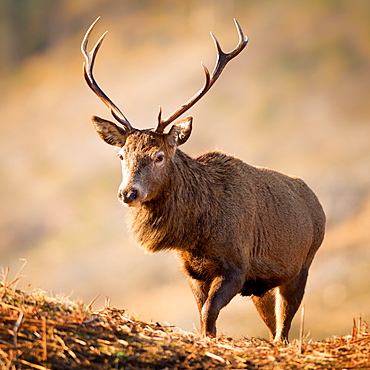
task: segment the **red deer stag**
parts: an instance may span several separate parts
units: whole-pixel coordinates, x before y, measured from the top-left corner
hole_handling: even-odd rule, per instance
[[[201,335],[206,336],[216,336],[215,323],[220,311],[237,294],[251,297],[258,312],[268,328],[272,341],[287,341],[291,322],[303,298],[309,267],[324,237],[325,215],[317,197],[301,179],[283,174],[266,168],[252,166],[235,157],[219,152],[211,152],[194,159],[177,148],[188,140],[192,129],[192,116],[178,121],[165,133],[165,128],[189,109],[205,95],[219,77],[227,63],[241,53],[248,41],[235,19],[235,23],[240,42],[232,52],[224,54],[217,39],[211,34],[218,53],[217,62],[211,75],[204,65],[205,85],[187,102],[164,120],[160,109],[156,128],[139,130],[133,127],[119,109],[97,84],[92,72],[96,55],[106,33],[99,40],[91,52],[87,52],[88,39],[99,17],[87,31],[81,46],[85,58],[84,73],[86,81],[92,90],[108,107],[119,125],[93,115],[92,122],[99,136],[107,143],[119,149],[118,156],[122,165],[123,179],[118,192],[120,201],[131,208],[131,229],[138,242],[148,251],[173,250],[178,256],[184,272],[187,276],[199,310]]]

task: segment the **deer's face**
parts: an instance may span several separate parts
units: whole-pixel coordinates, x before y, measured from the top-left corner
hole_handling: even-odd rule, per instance
[[[118,156],[121,162],[122,168],[122,181],[118,193],[118,197],[120,201],[129,206],[139,206],[144,202],[154,199],[161,191],[166,180],[170,174],[169,167],[176,149],[176,147],[186,142],[190,135],[192,124],[192,118],[190,117],[174,124],[168,133],[158,133],[151,130],[133,130],[129,131],[118,126],[111,122],[97,117],[93,117],[92,121],[100,137],[107,143],[119,148]]]
[[[154,198],[160,190],[167,175],[168,164],[174,152],[174,148],[167,145],[163,135],[158,134],[151,132],[133,131],[126,139],[125,145],[120,150],[118,156],[121,161],[122,169],[122,182],[119,188],[118,195],[119,199],[128,206],[135,206]]]

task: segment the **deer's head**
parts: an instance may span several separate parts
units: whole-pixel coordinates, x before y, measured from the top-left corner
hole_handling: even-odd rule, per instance
[[[164,132],[165,128],[177,119],[188,110],[205,95],[215,82],[228,62],[239,54],[247,44],[248,40],[244,35],[238,22],[234,19],[239,36],[239,42],[236,48],[230,53],[223,53],[219,43],[211,32],[211,35],[216,47],[218,55],[215,67],[212,73],[203,65],[205,76],[205,82],[202,88],[187,102],[165,119],[162,119],[162,111],[160,107],[156,128],[140,130],[133,127],[115,104],[100,88],[96,82],[92,72],[97,52],[107,32],[103,34],[94,47],[91,52],[87,52],[88,39],[99,18],[90,26],[82,42],[81,49],[86,61],[84,65],[84,74],[86,82],[93,91],[109,108],[113,116],[121,125],[118,125],[110,121],[94,116],[92,118],[93,125],[101,138],[107,143],[119,149],[118,156],[121,161],[122,167],[123,179],[119,189],[118,196],[123,203],[130,206],[137,206],[156,197],[169,173],[170,163],[177,147],[186,142],[191,134],[192,124],[192,116],[174,123],[168,132]]]

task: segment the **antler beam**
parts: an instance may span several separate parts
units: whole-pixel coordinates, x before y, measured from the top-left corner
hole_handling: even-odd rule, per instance
[[[227,63],[238,55],[244,49],[248,42],[248,37],[245,36],[239,24],[235,18],[234,20],[239,37],[239,42],[235,49],[229,53],[224,53],[218,41],[211,31],[211,36],[214,42],[218,54],[215,66],[211,76],[208,69],[203,63],[202,65],[205,75],[205,82],[201,90],[200,90],[189,100],[164,120],[162,118],[162,110],[160,106],[158,118],[158,123],[155,131],[159,133],[163,133],[164,129],[172,122],[183,114],[199,101],[209,90],[220,76]]]
[[[93,23],[88,30],[85,35],[81,45],[81,51],[85,58],[85,62],[83,65],[84,74],[86,82],[95,94],[107,105],[110,110],[113,117],[125,127],[129,130],[133,130],[133,128],[127,119],[117,106],[113,102],[101,89],[96,82],[93,75],[93,69],[96,55],[107,33],[107,31],[103,34],[95,45],[91,52],[87,52],[87,47],[89,38],[92,31],[98,21],[100,18],[99,16]]]

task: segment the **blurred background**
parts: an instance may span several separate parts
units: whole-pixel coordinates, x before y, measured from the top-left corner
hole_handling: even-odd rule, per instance
[[[166,322],[194,332],[198,326],[198,313],[187,283],[171,253],[148,255],[134,244],[127,232],[126,209],[117,202],[116,193],[121,179],[120,164],[114,151],[99,139],[90,122],[92,114],[111,119],[109,111],[90,90],[83,79],[80,44],[86,30],[97,16],[102,16],[92,35],[91,46],[105,30],[109,30],[96,62],[95,75],[99,83],[136,128],[155,126],[159,104],[167,116],[197,91],[203,83],[202,61],[212,70],[216,54],[208,31],[214,32],[226,52],[237,44],[237,35],[232,18],[237,18],[250,42],[241,55],[230,63],[215,86],[190,112],[195,118],[192,137],[182,149],[193,157],[216,148],[236,155],[248,163],[267,167],[302,177],[320,197],[328,218],[326,239],[312,266],[304,302],[306,309],[305,327],[308,338],[318,339],[350,333],[353,318],[361,315],[370,322],[370,2],[366,0],[257,1],[247,0],[154,0],[129,1],[125,0],[0,0],[0,110],[1,124],[0,147],[0,267],[10,267],[10,278],[15,276],[26,259],[18,288],[43,289],[51,294],[63,294],[88,303],[98,294],[102,295],[94,304],[95,309],[103,307],[105,295],[109,297],[113,306],[124,309],[142,319]],[[236,338],[268,335],[249,298],[236,297],[221,313],[218,330]],[[295,319],[291,337],[298,337],[299,313]]]

